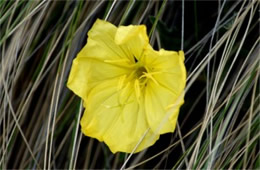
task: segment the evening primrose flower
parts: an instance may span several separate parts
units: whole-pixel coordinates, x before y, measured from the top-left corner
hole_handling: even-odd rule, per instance
[[[161,134],[174,131],[180,107],[184,101],[184,90],[186,82],[186,70],[184,64],[184,54],[181,50],[180,52],[162,50],[156,51],[150,46],[145,25],[133,26],[134,25],[117,27],[108,22],[98,19],[88,33],[88,38],[87,43],[74,60],[72,66],[67,85],[70,89],[82,99],[85,111],[80,123],[82,132],[86,135],[105,142],[113,153],[120,151],[129,153],[136,149],[134,152],[138,152],[154,144]]]

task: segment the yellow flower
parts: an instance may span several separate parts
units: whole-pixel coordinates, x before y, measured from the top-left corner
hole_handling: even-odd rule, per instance
[[[180,107],[183,103],[184,90],[186,82],[186,70],[184,64],[184,53],[181,51],[177,52],[164,50],[156,51],[150,46],[145,25],[135,26],[134,25],[117,27],[106,21],[97,20],[89,32],[87,43],[74,60],[72,66],[67,85],[73,92],[82,98],[85,111],[80,123],[82,131],[86,136],[89,136],[105,142],[113,153],[120,151],[123,152],[132,152],[136,145],[140,143],[134,152],[138,152],[154,144],[161,134],[174,131]],[[143,138],[141,144],[139,141]]]

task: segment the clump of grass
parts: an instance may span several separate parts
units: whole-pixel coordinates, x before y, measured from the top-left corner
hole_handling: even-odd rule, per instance
[[[259,77],[260,64],[259,49],[259,21],[257,13],[259,6],[259,1],[216,1],[212,2],[202,1],[113,1],[0,1],[0,56],[0,144],[0,165],[2,169],[24,168],[29,169],[39,168],[62,169],[96,169],[133,168],[214,169],[256,169],[260,167],[259,150],[259,112],[260,108]],[[132,155],[122,153],[112,154],[104,144],[82,135],[80,131],[79,123],[83,110],[80,99],[66,88],[66,82],[72,61],[87,41],[87,32],[97,18],[105,19],[117,25],[140,24],[146,24],[150,33],[152,46],[157,49],[162,48],[173,50],[184,49],[186,58],[185,63],[188,71],[187,86],[185,90],[185,103],[181,109],[177,127],[175,133],[162,135],[160,140],[153,146],[142,152]]]

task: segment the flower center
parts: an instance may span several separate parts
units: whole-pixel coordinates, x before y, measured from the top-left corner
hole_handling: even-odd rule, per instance
[[[136,76],[139,80],[141,77],[141,76],[145,74],[146,72],[147,74],[147,69],[146,71],[145,67],[141,66],[142,67],[138,67],[136,71]]]

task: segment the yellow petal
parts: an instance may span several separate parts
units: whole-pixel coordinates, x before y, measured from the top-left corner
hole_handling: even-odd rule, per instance
[[[183,51],[176,52],[174,51],[167,51],[162,49],[158,52],[159,51],[149,50],[145,50],[145,54],[143,58],[142,57],[142,62],[148,67],[150,72],[154,72],[153,77],[160,85],[165,87],[169,89],[177,97],[181,94],[185,87],[186,83],[186,71],[184,63],[184,55]]]
[[[131,55],[125,53],[114,41],[114,37],[117,30],[115,26],[105,21],[97,20],[91,29],[88,34],[89,35],[87,44],[83,48],[74,60],[72,66],[70,75],[68,81],[67,86],[76,94],[85,100],[86,100],[87,94],[89,90],[101,81],[113,78],[128,73],[130,68],[131,62],[128,57]]]
[[[76,94],[82,98],[86,98],[88,90],[88,86],[87,85],[89,80],[87,75],[90,75],[90,63],[86,61],[79,61],[79,59],[77,58],[73,60],[73,61],[70,73],[67,84],[67,87],[70,89]]]
[[[184,101],[183,97],[183,93],[186,83],[186,72],[184,64],[184,57],[183,53],[172,52],[163,50],[160,50],[159,52],[152,50],[146,50],[142,61],[149,69],[149,73],[156,81],[149,80],[146,87],[145,92],[145,107],[147,119],[150,126],[154,133],[162,133],[173,132],[175,128],[179,110]]]
[[[180,106],[183,104],[183,98],[179,101],[175,98],[169,90],[161,86],[156,85],[153,81],[149,81],[145,90],[145,103],[144,101],[146,115],[149,125],[154,133],[159,134],[167,133],[169,132],[173,132],[175,128],[178,115]],[[169,108],[170,105],[170,110]]]
[[[73,92],[79,96],[84,100],[86,100],[88,92],[91,89],[102,81],[112,79],[125,74],[128,74],[129,70],[129,69],[115,65],[97,60],[84,57],[82,56],[84,55],[81,51],[73,62],[67,85]]]
[[[99,84],[90,91],[88,98],[85,112],[81,121],[81,125],[83,133],[88,136],[96,138],[101,141],[103,141],[107,144],[111,151],[115,153],[119,151],[124,152],[131,152],[135,147],[138,143],[149,127],[144,113],[144,107],[139,105],[135,100],[135,95],[133,89],[134,84],[133,83],[128,87],[126,95],[129,99],[124,103],[120,103],[119,99],[120,97],[120,93],[117,86],[120,80],[120,78],[116,80],[111,80],[105,81]],[[148,147],[154,143],[159,137],[158,135],[154,135],[152,131],[148,131],[148,132],[139,146],[135,152],[138,152]]]
[[[119,45],[126,49],[130,49],[129,50],[136,59],[139,60],[142,54],[145,47],[149,45],[149,41],[146,30],[146,26],[142,25],[137,26],[131,25],[129,26],[120,26],[117,31],[115,37],[115,42]]]
[[[130,64],[129,63],[130,61],[132,56],[131,55],[128,51],[122,48],[115,43],[115,35],[118,29],[117,27],[110,23],[102,20],[97,19],[97,20],[92,27],[88,33],[88,37],[87,44],[82,50],[83,55],[79,56],[80,57],[95,58],[93,59],[104,61],[116,61],[126,63]]]

